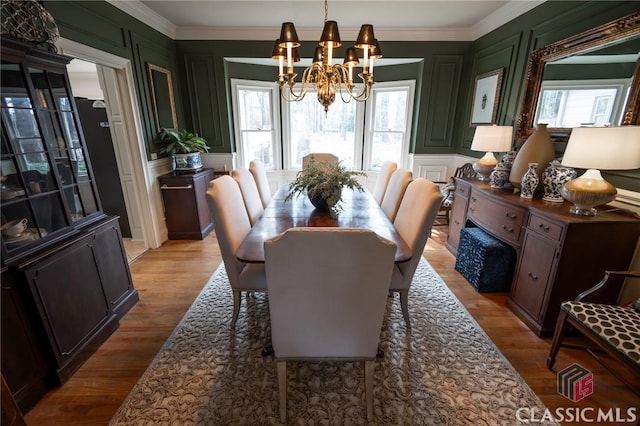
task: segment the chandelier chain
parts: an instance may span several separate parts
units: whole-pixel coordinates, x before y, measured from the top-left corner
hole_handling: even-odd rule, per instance
[[[328,0],[324,0],[324,23],[326,23],[328,19]]]

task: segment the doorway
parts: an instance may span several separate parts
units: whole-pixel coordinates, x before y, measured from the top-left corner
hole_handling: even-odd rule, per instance
[[[131,232],[131,242],[137,243],[135,250],[160,247],[161,243],[150,203],[151,196],[148,181],[145,147],[141,145],[143,139],[130,61],[66,39],[60,39],[57,45],[64,54],[89,63],[94,64],[100,88],[102,92],[112,140],[112,146],[115,156],[122,195]]]

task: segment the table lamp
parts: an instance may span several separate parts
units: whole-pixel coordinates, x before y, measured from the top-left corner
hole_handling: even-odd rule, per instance
[[[479,180],[484,181],[488,180],[493,169],[498,162],[493,153],[494,152],[506,152],[511,150],[513,126],[477,126],[470,149],[474,151],[486,151],[485,155],[473,164],[473,169],[477,174]]]
[[[616,199],[617,189],[602,177],[600,170],[626,170],[640,168],[640,126],[622,126],[618,127],[595,127],[573,128],[562,161],[562,165],[577,168],[588,169],[583,175],[564,184],[560,190],[562,197],[575,205],[570,208],[571,213],[578,215],[593,216],[597,214],[595,206],[605,204]]]

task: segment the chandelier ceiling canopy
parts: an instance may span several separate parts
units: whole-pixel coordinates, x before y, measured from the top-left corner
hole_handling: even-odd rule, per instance
[[[345,103],[353,99],[359,102],[366,101],[371,93],[371,89],[374,83],[373,73],[374,59],[382,57],[378,42],[374,35],[373,25],[367,24],[362,25],[354,46],[346,49],[343,64],[333,63],[333,57],[336,49],[342,45],[337,22],[328,20],[328,0],[324,0],[324,26],[322,34],[314,53],[312,64],[304,70],[300,83],[295,81],[297,75],[294,71],[294,63],[300,60],[297,49],[300,45],[294,24],[290,22],[283,22],[280,37],[276,40],[271,58],[279,60],[279,73],[278,80],[281,96],[287,101],[301,101],[311,86],[316,91],[318,100],[323,106],[326,113],[334,101],[338,92]],[[363,84],[360,91],[356,90],[356,85],[353,81],[353,69],[361,64],[355,49],[362,49],[362,72],[358,74]]]

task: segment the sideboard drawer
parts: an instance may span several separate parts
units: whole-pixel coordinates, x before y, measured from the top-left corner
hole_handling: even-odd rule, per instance
[[[562,234],[563,226],[549,220],[544,217],[535,214],[531,214],[530,216],[528,228],[555,241],[560,241]]]
[[[492,232],[499,238],[512,243],[519,245],[523,227],[527,216],[527,211],[525,208],[503,202],[489,197],[482,192],[472,187],[468,210],[469,218],[479,225]]]

